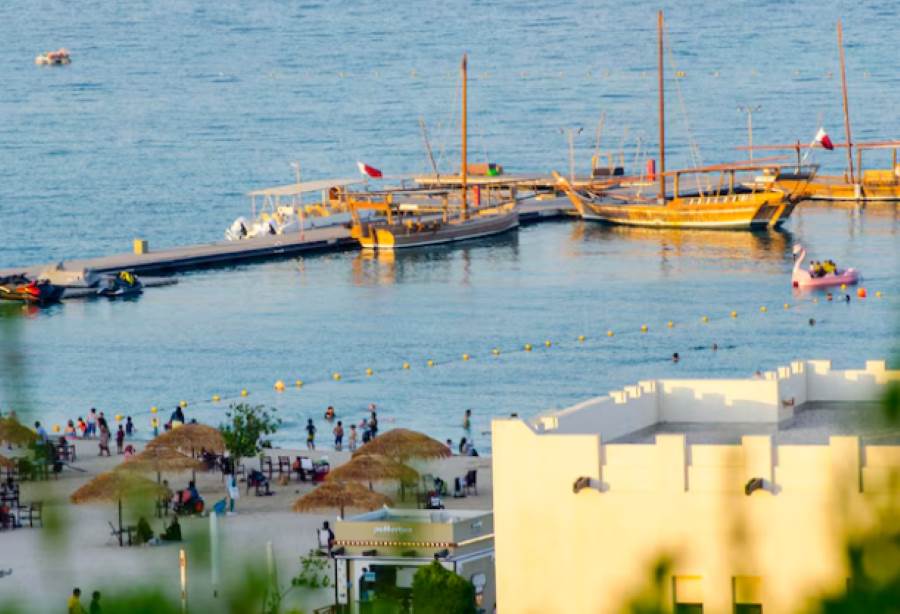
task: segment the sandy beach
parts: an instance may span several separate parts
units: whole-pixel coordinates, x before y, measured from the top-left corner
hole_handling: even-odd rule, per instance
[[[195,612],[215,610],[209,563],[209,517],[181,518],[184,542],[119,548],[108,523],[116,524],[116,504],[76,505],[69,502],[69,495],[97,474],[113,469],[123,461],[123,456],[99,457],[96,440],[76,440],[77,461],[62,471],[57,480],[21,483],[21,504],[44,501],[45,528],[23,528],[0,533],[0,570],[13,572],[0,578],[0,605],[20,603],[25,611],[60,611],[75,585],[87,596],[95,589],[107,594],[140,586],[154,586],[176,600],[179,595],[179,549],[184,547],[188,557],[188,603]],[[258,497],[242,483],[235,516],[219,517],[221,574],[219,599],[228,598],[251,573],[266,574],[266,542],[272,542],[279,581],[284,589],[299,570],[299,559],[316,546],[316,530],[325,520],[336,521],[339,510],[300,514],[290,510],[297,498],[315,487],[309,482],[299,482],[295,476],[286,486],[279,485],[277,467],[272,482],[273,495]],[[490,509],[492,498],[490,457],[454,457],[435,461],[410,463],[420,472],[442,477],[449,484],[470,469],[478,469],[478,494],[458,499],[448,497],[443,501],[449,509]],[[308,610],[333,603],[333,588],[313,591],[291,590],[284,605]],[[197,486],[209,509],[226,494],[220,472],[197,472]],[[273,449],[269,452],[277,466],[277,455],[303,456],[328,459],[333,468],[350,460],[350,452]],[[124,523],[135,524],[140,514],[146,517],[155,533],[160,532],[168,518],[158,519],[151,509],[137,510],[125,505]],[[397,507],[415,507],[414,497],[399,501],[397,484],[375,483],[375,489],[393,498]],[[189,472],[163,475],[173,489],[185,488],[192,476]],[[256,459],[243,460],[248,470],[259,465]],[[139,451],[145,444],[134,442]],[[16,456],[17,451],[3,453]]]

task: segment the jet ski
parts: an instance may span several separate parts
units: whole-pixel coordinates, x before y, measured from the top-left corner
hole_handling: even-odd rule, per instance
[[[65,289],[50,283],[46,280],[30,280],[23,275],[14,275],[0,278],[0,300],[12,300],[35,304],[40,306],[59,301]]]
[[[137,295],[143,293],[143,284],[134,274],[128,271],[121,271],[118,275],[106,277],[101,283],[100,287],[97,291],[97,295],[112,298],[117,298]]]

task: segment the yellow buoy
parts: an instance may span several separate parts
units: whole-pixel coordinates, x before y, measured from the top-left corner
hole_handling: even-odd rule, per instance
[[[765,306],[761,306],[760,308],[760,312],[764,313],[767,312],[767,307]]]
[[[462,356],[462,360],[464,361],[468,361],[470,358],[469,354],[464,353]]]
[[[122,420],[122,415],[120,414],[116,414],[114,417],[115,421],[117,422],[121,422]]]
[[[410,369],[410,363],[406,362],[404,362],[402,366],[402,368],[406,370]]]
[[[585,335],[579,335],[577,339],[578,339],[579,342],[584,342],[585,340]]]
[[[285,385],[283,381],[281,380],[277,380],[274,385],[274,389],[279,392],[283,392],[285,389]]]
[[[435,363],[434,364],[434,360],[430,359],[426,363],[428,367],[433,367]]]
[[[544,343],[545,346],[549,348],[550,347],[552,346],[552,341],[550,340],[546,340]]]
[[[303,384],[303,381],[299,379],[296,379],[294,384],[296,388],[302,388]]]
[[[367,368],[365,372],[367,376],[372,376],[374,372],[373,369],[369,368]]]
[[[332,379],[335,381],[340,381],[341,377],[340,373],[336,372],[335,371],[332,375]]]
[[[674,322],[670,320],[670,321],[667,322],[667,327],[669,328],[673,328],[674,326]]]
[[[58,424],[54,424],[52,428],[53,432],[55,433],[59,433],[61,429],[60,425]]]
[[[640,329],[642,333],[646,333],[648,330],[648,326],[645,324],[643,324]]]
[[[219,402],[221,399],[220,395],[216,394],[215,393],[212,397],[212,401],[215,402]]]
[[[737,318],[738,315],[736,311],[735,312],[734,310],[730,312],[730,316],[733,318]]]
[[[881,298],[882,296],[882,291],[876,291],[875,295],[877,298]]]
[[[243,397],[247,397],[249,393],[247,390],[248,389],[242,389],[240,393],[241,396]]]
[[[790,307],[789,303],[784,303],[784,309],[786,309],[786,310],[790,308]]]
[[[524,349],[526,352],[530,352],[532,350],[532,346],[530,343],[526,343],[528,344],[525,344]]]
[[[181,408],[185,408],[188,406],[188,402],[184,400],[182,400],[179,405],[180,405]]]
[[[702,316],[701,321],[704,323],[708,323],[709,319],[708,316],[704,316],[706,315]]]
[[[158,412],[158,408],[156,406],[152,406],[150,410],[152,414],[156,414]]]
[[[607,336],[609,337],[613,337],[614,335],[614,331],[612,330],[608,330],[607,332]]]
[[[500,354],[500,350],[497,348],[493,348],[492,350],[492,354],[495,356],[499,356]]]
[[[847,285],[845,284],[841,284],[840,289],[843,291],[845,291],[847,287]]]

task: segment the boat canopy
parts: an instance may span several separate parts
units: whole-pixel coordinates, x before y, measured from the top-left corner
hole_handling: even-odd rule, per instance
[[[365,180],[361,178],[342,178],[337,179],[327,179],[295,183],[267,188],[260,189],[248,192],[248,196],[254,197],[258,196],[265,197],[288,197],[301,195],[307,193],[319,192],[335,187],[340,188],[360,184],[364,184]]]

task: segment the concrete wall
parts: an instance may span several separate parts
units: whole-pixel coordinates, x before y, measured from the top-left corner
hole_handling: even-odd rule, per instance
[[[791,418],[795,409],[808,401],[864,401],[877,399],[886,382],[900,380],[900,371],[886,369],[884,361],[868,361],[864,370],[832,370],[830,361],[798,361],[763,374],[760,378],[737,379],[698,379],[645,381],[578,404],[565,409],[540,416],[533,421],[535,429],[545,432],[570,433],[599,433],[608,441],[659,422],[778,422]]]
[[[674,557],[669,576],[687,579],[682,584],[702,593],[705,612],[731,612],[735,578],[752,582],[766,612],[797,611],[811,593],[843,587],[847,577],[841,541],[849,529],[863,529],[872,517],[864,512],[871,497],[884,497],[892,477],[900,478],[900,446],[861,446],[858,437],[832,437],[827,445],[774,446],[769,436],[744,437],[740,445],[686,445],[684,435],[659,435],[654,444],[602,444],[598,434],[540,433],[516,419],[493,422],[494,517],[497,564],[498,610],[503,613],[616,612],[640,589],[654,562],[664,555]],[[746,496],[743,486],[753,477],[763,478],[765,488]],[[575,494],[572,483],[581,476],[591,478],[591,486]]]

